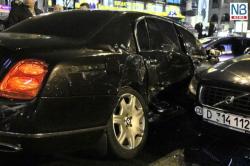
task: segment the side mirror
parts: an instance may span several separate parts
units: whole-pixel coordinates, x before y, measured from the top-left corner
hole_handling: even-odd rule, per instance
[[[250,54],[250,47],[248,47],[244,50],[244,54]]]

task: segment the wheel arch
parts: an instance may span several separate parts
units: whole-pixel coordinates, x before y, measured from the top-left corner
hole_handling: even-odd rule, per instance
[[[136,91],[140,94],[141,94],[141,96],[145,99],[143,100],[147,103],[146,104],[148,103],[147,96],[147,87],[146,89],[145,85],[141,85],[140,83],[136,82],[131,82],[127,85]]]

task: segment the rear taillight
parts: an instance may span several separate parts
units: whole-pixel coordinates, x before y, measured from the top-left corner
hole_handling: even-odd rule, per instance
[[[13,99],[17,99],[28,100],[32,99],[36,96],[42,85],[43,80],[47,72],[48,68],[47,64],[45,62],[38,60],[30,59],[26,59],[28,60],[23,60],[14,65],[7,74],[2,81],[0,85],[0,96]]]

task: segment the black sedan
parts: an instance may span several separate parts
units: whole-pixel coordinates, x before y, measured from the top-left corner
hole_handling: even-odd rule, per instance
[[[196,75],[192,81],[192,87],[196,87],[197,91],[193,91],[193,93],[197,93],[197,101],[195,109],[196,118],[196,123],[199,124],[197,129],[201,130],[204,133],[209,135],[222,137],[227,136],[227,139],[237,138],[237,141],[243,143],[250,145],[249,143],[250,125],[250,55],[245,55],[229,60],[214,66],[207,70],[203,71]]]
[[[56,150],[70,150],[82,148],[101,142],[104,148],[107,143],[111,152],[122,158],[132,158],[141,150],[146,140],[148,132],[148,121],[155,112],[159,113],[164,111],[168,114],[178,113],[179,109],[173,109],[186,91],[194,70],[192,55],[204,56],[203,51],[194,36],[183,27],[163,18],[142,13],[103,11],[71,11],[34,17],[16,25],[0,33],[1,63],[0,77],[1,81],[0,88],[0,151],[14,152],[21,151],[46,152]]]
[[[221,53],[221,54],[219,58],[220,61],[224,61],[229,59],[243,55],[250,49],[250,38],[242,37],[231,36],[227,37],[209,37],[201,39],[200,38],[200,42],[204,45],[203,46],[206,50],[215,49],[220,51]]]

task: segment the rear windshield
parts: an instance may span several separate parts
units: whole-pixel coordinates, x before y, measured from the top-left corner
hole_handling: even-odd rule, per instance
[[[31,19],[26,20],[21,23],[15,25],[4,31],[6,32],[27,33],[47,35],[63,37],[76,38],[87,39],[91,36],[96,33],[112,20],[115,14],[111,12],[85,11],[73,11],[69,12],[65,12],[50,14],[47,16],[38,16]]]

